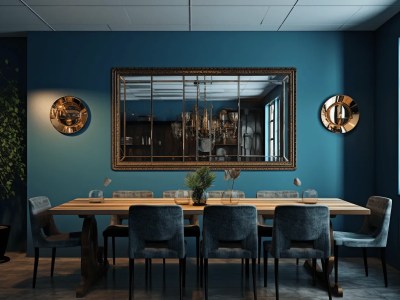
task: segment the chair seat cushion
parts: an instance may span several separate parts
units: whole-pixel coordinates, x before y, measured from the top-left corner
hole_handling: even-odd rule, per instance
[[[257,226],[258,236],[267,237],[272,237],[272,233],[273,227],[270,225],[266,225],[258,224]]]
[[[220,248],[213,250],[209,250],[206,258],[252,258],[251,253],[252,255],[252,252],[244,249],[238,248],[228,248],[220,247]]]
[[[46,237],[45,242],[45,244],[37,245],[40,247],[52,247],[50,248],[57,247],[71,247],[80,246],[81,244],[81,232],[70,232],[68,233],[63,233],[51,235]]]
[[[351,232],[334,231],[333,234],[335,243],[339,246],[356,247],[382,247],[377,243],[375,238],[369,235],[360,234]]]
[[[199,237],[200,235],[200,227],[197,225],[184,225],[184,236],[187,237]]]
[[[304,259],[311,258],[326,258],[326,256],[323,251],[311,248],[289,248],[291,249],[281,250],[278,258],[306,258]],[[273,257],[276,257],[274,253],[271,253]]]
[[[134,257],[132,258],[178,258],[178,254],[177,251],[171,250],[167,248],[145,248],[142,250],[138,251],[134,253]]]
[[[110,225],[103,231],[103,235],[104,237],[108,236],[121,237],[128,237],[129,233],[129,229],[128,225]]]

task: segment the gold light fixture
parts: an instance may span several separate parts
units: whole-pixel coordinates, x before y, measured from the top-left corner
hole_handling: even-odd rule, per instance
[[[88,111],[82,100],[76,97],[72,96],[65,96],[56,100],[53,104],[50,110],[50,120],[55,129],[61,133],[68,135],[75,133],[82,129],[85,125],[87,121],[88,117]]]

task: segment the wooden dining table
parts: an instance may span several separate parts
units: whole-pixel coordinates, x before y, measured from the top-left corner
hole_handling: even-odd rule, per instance
[[[48,211],[54,215],[76,215],[84,219],[82,227],[81,270],[81,282],[76,291],[76,298],[84,297],[92,285],[107,271],[107,262],[103,262],[101,252],[98,248],[98,243],[96,215],[128,215],[130,206],[135,205],[177,205],[174,198],[105,198],[99,203],[92,203],[89,198],[77,198],[52,208]],[[239,205],[254,205],[257,209],[259,215],[269,216],[273,217],[276,206],[281,205],[313,205],[300,202],[302,198],[244,198],[239,200]],[[364,207],[336,198],[319,198],[317,204],[328,206],[332,217],[339,215],[370,215],[370,210]],[[184,215],[188,217],[202,214],[205,206],[195,206],[191,204],[181,205]],[[221,205],[221,199],[217,198],[207,199],[207,205]],[[340,297],[340,287],[335,286],[334,287]]]

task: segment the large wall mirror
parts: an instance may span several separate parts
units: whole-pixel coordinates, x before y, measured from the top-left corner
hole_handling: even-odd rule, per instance
[[[296,168],[295,111],[296,83],[296,72],[294,68],[169,68],[159,69],[115,68],[112,72],[113,81],[112,114],[112,166],[114,170],[185,170],[207,165],[214,169],[238,168],[252,170],[292,170]]]

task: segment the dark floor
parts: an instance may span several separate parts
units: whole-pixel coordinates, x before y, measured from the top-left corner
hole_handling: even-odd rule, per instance
[[[0,265],[0,299],[75,299],[75,289],[80,281],[80,260],[76,258],[57,258],[54,277],[50,279],[50,258],[44,258],[40,260],[36,290],[31,288],[32,281],[33,259],[17,253],[8,253],[12,261]],[[389,288],[384,287],[380,261],[373,258],[369,258],[370,270],[369,277],[365,277],[362,259],[344,259],[339,263],[340,275],[340,283],[344,290],[344,299],[400,299],[400,271],[388,266]],[[251,281],[242,280],[240,260],[210,260],[209,267],[209,299],[253,299],[251,287]],[[135,299],[179,299],[178,278],[178,264],[173,260],[167,262],[165,283],[162,275],[162,264],[160,260],[153,261],[151,286],[146,287],[144,276],[144,262],[139,260],[136,266]],[[280,299],[328,299],[327,293],[322,285],[313,286],[310,276],[302,265],[296,266],[295,260],[282,260],[280,267]],[[119,258],[116,265],[109,268],[107,277],[98,281],[85,298],[90,299],[128,299],[128,259]],[[197,281],[195,260],[189,259],[187,265],[187,271],[186,288],[184,292],[184,299],[203,299],[203,293]],[[263,274],[257,273],[257,291],[258,299],[275,299],[275,295],[272,260],[270,260],[268,276],[268,288],[263,288]]]

